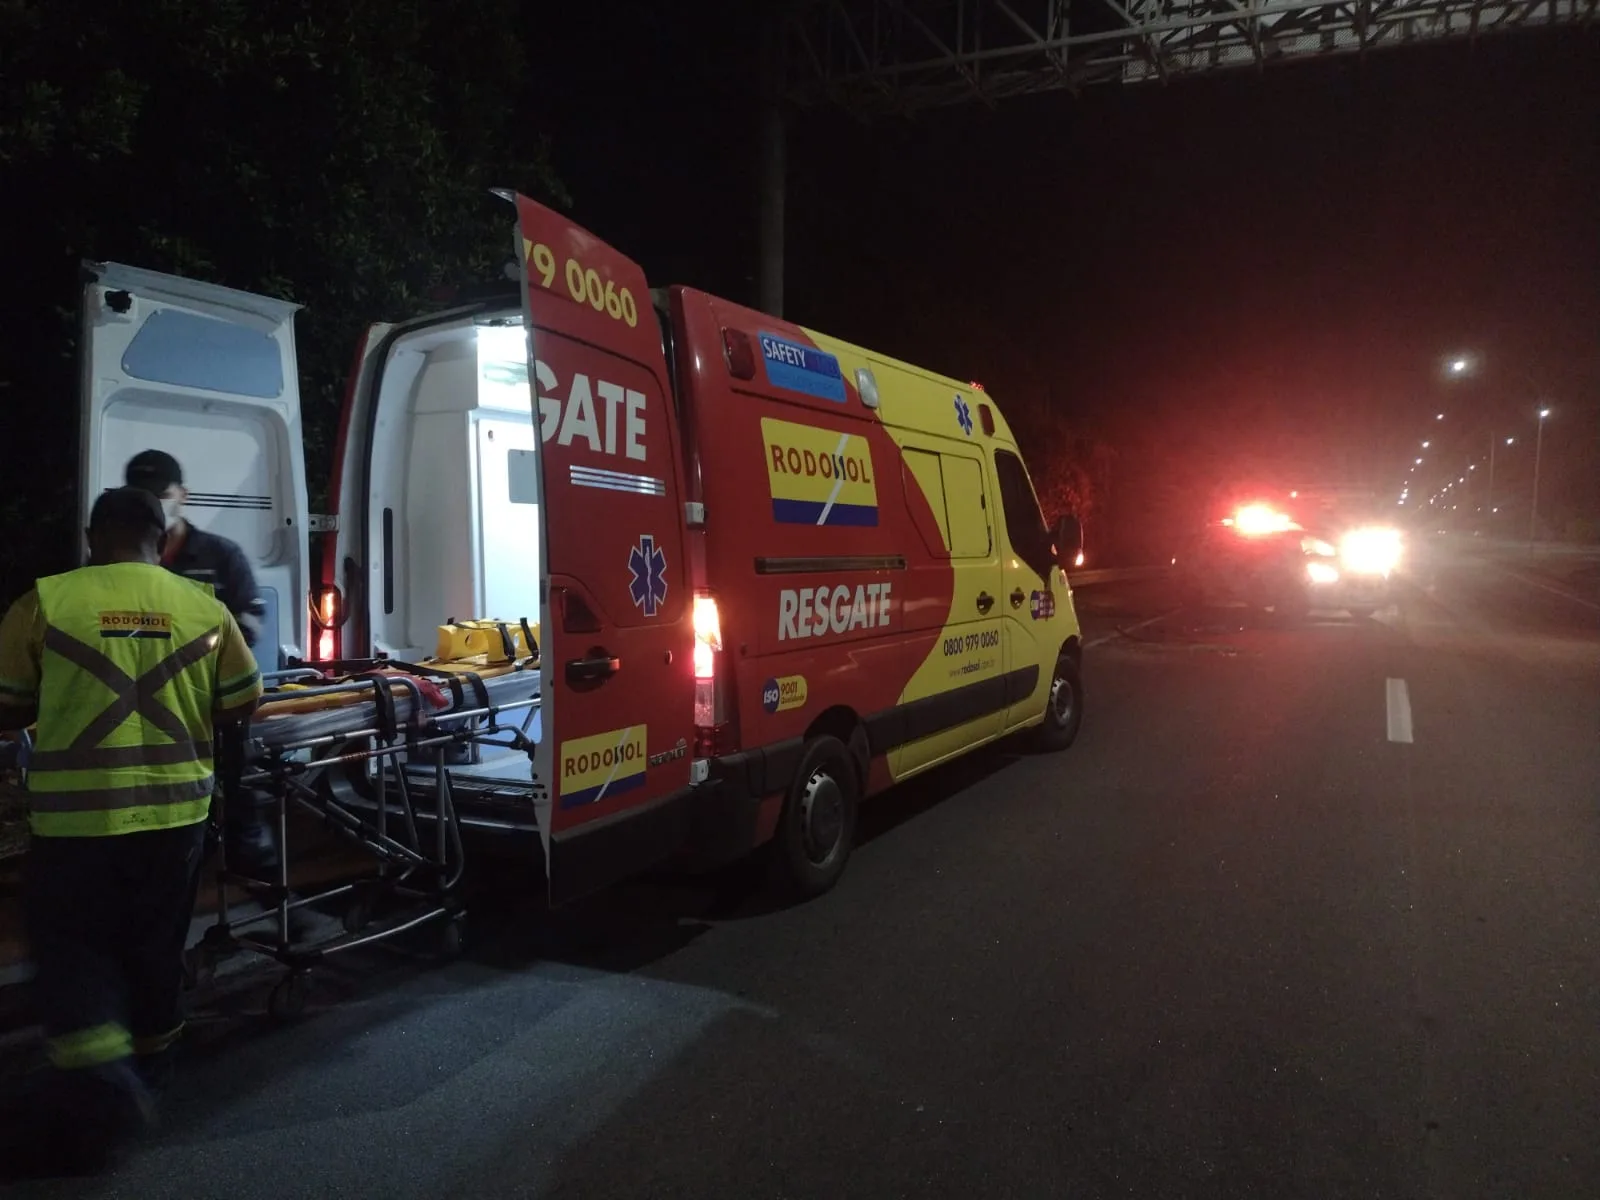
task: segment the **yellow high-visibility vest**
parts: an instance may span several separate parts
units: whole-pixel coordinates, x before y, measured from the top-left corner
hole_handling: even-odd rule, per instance
[[[213,709],[218,693],[218,647],[229,616],[209,588],[150,565],[131,563],[88,567],[38,581],[39,606],[46,627],[41,663],[36,747],[30,759],[28,781],[34,834],[41,836],[103,836],[192,825],[207,818],[213,784]]]

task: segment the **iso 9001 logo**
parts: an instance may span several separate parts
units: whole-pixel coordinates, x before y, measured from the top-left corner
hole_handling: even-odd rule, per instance
[[[762,689],[762,707],[769,714],[797,709],[804,706],[808,696],[806,680],[801,675],[768,679]]]

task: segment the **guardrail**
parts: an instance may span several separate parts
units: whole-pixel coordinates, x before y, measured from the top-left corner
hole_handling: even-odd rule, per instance
[[[1143,581],[1162,578],[1172,570],[1169,564],[1154,566],[1128,567],[1068,571],[1069,585],[1074,589],[1102,585]]]

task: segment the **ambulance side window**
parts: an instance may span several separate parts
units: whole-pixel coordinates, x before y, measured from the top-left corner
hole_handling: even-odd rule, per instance
[[[1054,563],[1049,533],[1021,460],[1016,455],[1004,450],[995,450],[995,463],[1005,521],[1011,545],[1016,554],[1043,579],[1049,580]]]

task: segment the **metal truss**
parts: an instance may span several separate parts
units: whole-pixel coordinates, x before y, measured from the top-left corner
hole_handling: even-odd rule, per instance
[[[1340,4],[1304,0],[926,0],[798,0],[781,17],[784,95],[801,106],[835,103],[864,118],[974,101],[990,104],[1012,96],[1100,83],[1160,81],[1413,44],[1479,37],[1496,33],[1589,24],[1600,0],[1349,0]]]

